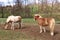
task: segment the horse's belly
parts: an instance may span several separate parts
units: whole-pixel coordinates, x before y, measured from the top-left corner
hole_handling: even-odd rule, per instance
[[[42,24],[42,26],[48,26],[48,24]]]

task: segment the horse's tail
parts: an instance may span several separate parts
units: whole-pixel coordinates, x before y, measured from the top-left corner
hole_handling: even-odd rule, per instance
[[[50,27],[51,33],[52,37],[54,34],[55,23],[55,19],[53,19],[52,18]]]

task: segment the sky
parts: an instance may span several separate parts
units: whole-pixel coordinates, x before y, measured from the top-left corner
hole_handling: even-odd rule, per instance
[[[13,2],[13,0],[0,0],[0,6],[2,3],[2,6],[11,5],[15,4]]]
[[[2,3],[2,6],[11,5],[13,6],[15,4],[13,0],[0,0],[0,6]],[[28,0],[26,4],[29,3],[27,4],[32,3],[35,1],[33,0]],[[22,3],[25,4],[25,1],[27,0],[22,0]],[[39,2],[36,0],[36,4],[37,3]],[[51,0],[50,0],[47,2],[51,2]],[[9,1],[9,2],[8,3],[8,1]],[[60,1],[60,0],[59,0],[59,1]]]

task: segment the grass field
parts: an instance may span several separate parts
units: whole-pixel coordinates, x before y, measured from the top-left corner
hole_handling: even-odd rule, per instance
[[[21,20],[23,21],[21,22],[26,23],[36,23],[36,21],[32,18],[25,18]],[[5,23],[6,19],[7,18],[0,18],[0,23]],[[60,21],[56,21],[56,23],[60,23]]]
[[[21,20],[23,21],[21,22],[26,23],[35,23],[35,20],[32,18],[25,18]],[[6,20],[6,18],[0,18],[0,23],[4,23]]]
[[[0,40],[31,40],[31,37],[30,37],[25,33],[20,32],[20,30],[14,31],[10,30],[6,30],[0,29]],[[26,23],[35,23],[34,19],[30,18],[32,19],[26,18],[28,19],[25,18],[21,20],[23,21],[21,22]],[[7,18],[0,18],[0,22],[1,24],[5,23],[6,19]],[[26,35],[27,35],[27,36],[26,37]]]
[[[15,31],[7,30],[0,30],[0,40],[20,40],[20,32],[19,31]]]
[[[13,31],[12,30],[5,30],[0,28],[0,40],[44,40],[44,39],[42,39],[43,37],[40,37],[41,35],[40,34],[39,35],[37,33],[39,33],[38,31],[40,31],[34,26],[36,29],[33,29],[33,27],[30,28],[30,26],[32,26],[31,24],[35,24],[37,22],[33,18],[24,18],[24,19],[22,19],[22,21],[23,23],[29,23],[31,25],[27,26],[29,24],[25,25],[24,27],[26,26],[27,28],[26,29],[18,29]],[[6,21],[6,18],[0,18],[0,23],[3,24]],[[0,26],[1,28],[3,25]],[[59,21],[57,23],[59,23]],[[34,31],[34,30],[36,30],[36,31]],[[36,34],[35,36],[34,34]],[[46,35],[48,36],[47,34]],[[38,35],[38,38],[37,35]],[[28,33],[28,32],[30,32]],[[33,32],[35,32],[33,33]],[[32,28],[32,29],[31,29]],[[32,29],[33,29],[33,30]],[[36,30],[37,29],[37,30]],[[22,30],[23,30],[23,31]],[[38,30],[38,31],[37,30]],[[31,32],[31,33],[30,33]],[[33,35],[32,34],[33,34]],[[34,36],[33,35],[34,35]],[[39,36],[40,35],[40,36]],[[50,37],[50,36],[49,36]]]

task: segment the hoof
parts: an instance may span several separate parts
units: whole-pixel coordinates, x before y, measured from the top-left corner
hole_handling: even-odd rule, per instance
[[[39,32],[42,33],[42,31]]]
[[[51,36],[54,36],[54,33],[51,33]]]

